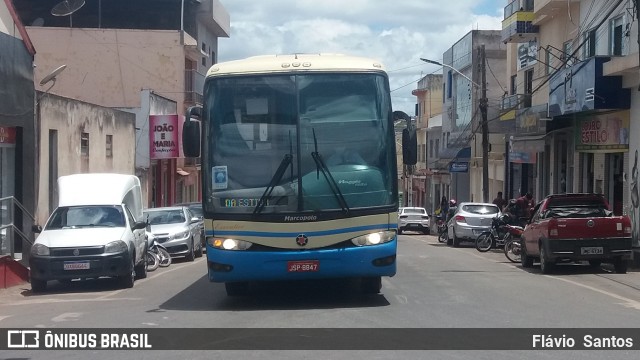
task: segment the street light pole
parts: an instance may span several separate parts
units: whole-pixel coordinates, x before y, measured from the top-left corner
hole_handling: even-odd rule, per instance
[[[470,78],[452,66],[438,62],[433,60],[422,58],[419,59],[422,60],[422,61],[436,65],[448,68],[452,70],[458,74],[466,79],[478,88],[481,88],[481,86],[475,82]]]

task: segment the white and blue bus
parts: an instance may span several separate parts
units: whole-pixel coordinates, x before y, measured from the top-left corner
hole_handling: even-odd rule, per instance
[[[380,293],[382,276],[393,276],[396,272],[398,189],[394,122],[387,74],[380,63],[371,59],[331,54],[293,54],[295,55],[261,56],[216,64],[207,72],[204,88],[203,106],[188,109],[183,131],[183,148],[186,157],[201,157],[208,275],[211,282],[224,282],[228,296],[247,294],[250,282],[259,281],[335,278],[360,278],[364,293]]]

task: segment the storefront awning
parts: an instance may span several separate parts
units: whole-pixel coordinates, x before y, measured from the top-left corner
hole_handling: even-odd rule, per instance
[[[471,147],[449,147],[442,150],[439,155],[440,160],[466,160],[470,159],[471,155]]]
[[[545,147],[545,138],[546,134],[541,135],[533,136],[515,136],[511,137],[511,152],[543,152]]]

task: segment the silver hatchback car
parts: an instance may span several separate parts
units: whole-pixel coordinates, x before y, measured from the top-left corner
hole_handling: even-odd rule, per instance
[[[402,232],[406,230],[423,232],[425,234],[430,234],[430,218],[425,209],[418,207],[401,207],[398,211],[398,234],[402,234]]]
[[[487,203],[461,202],[458,206],[448,223],[448,234],[447,245],[452,245],[457,248],[461,241],[475,241],[480,234],[486,231],[490,231],[493,218],[501,214],[500,209],[495,204]]]
[[[200,240],[201,238],[200,218],[193,215],[187,207],[183,206],[155,208],[145,210],[144,214],[147,219],[150,226],[150,231],[155,237],[156,241],[164,246],[172,256],[184,256],[187,261],[193,261],[195,257],[202,257],[203,248]]]

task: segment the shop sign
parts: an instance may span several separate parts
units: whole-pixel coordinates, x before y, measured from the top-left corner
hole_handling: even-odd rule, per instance
[[[580,119],[576,121],[575,137],[576,151],[585,152],[599,152],[603,153],[610,152],[626,152],[629,148],[629,110],[605,114],[595,115]]]
[[[467,162],[451,162],[449,165],[449,172],[452,173],[464,173],[468,172],[469,167],[469,163]]]
[[[178,158],[180,155],[179,126],[178,115],[150,115],[149,118],[150,140],[150,159],[161,159]]]
[[[525,152],[513,151],[509,153],[509,162],[514,163],[527,163],[531,164],[536,163],[537,157],[537,153],[535,152]]]
[[[537,63],[538,46],[537,46],[537,40],[533,40],[525,43],[519,43],[517,48],[518,52],[517,71],[521,70]]]

